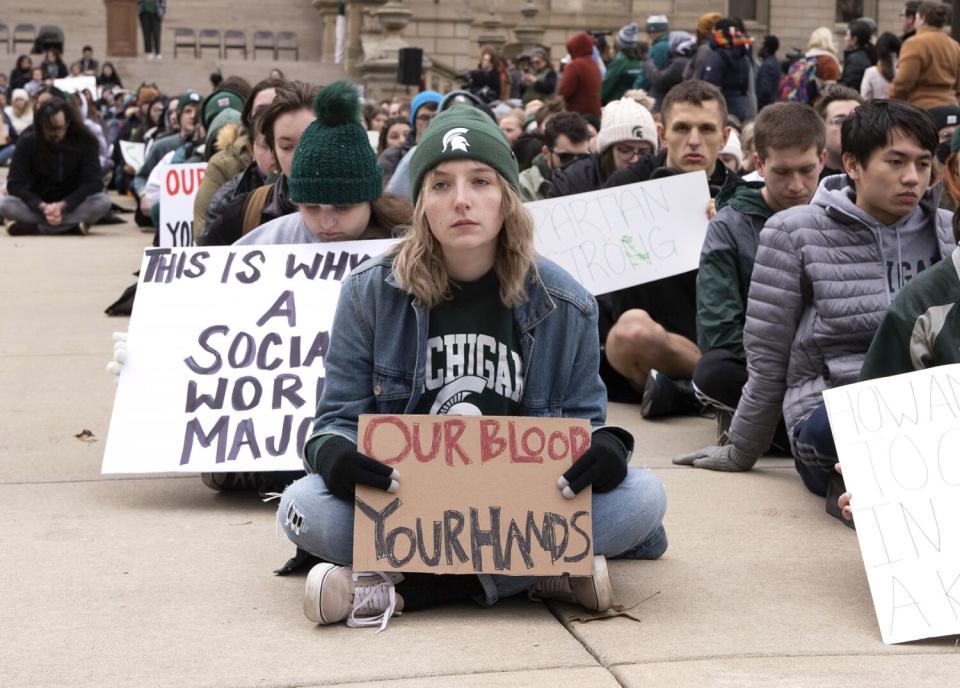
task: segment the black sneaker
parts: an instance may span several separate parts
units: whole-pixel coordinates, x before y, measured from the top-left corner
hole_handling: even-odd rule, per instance
[[[16,236],[39,235],[39,230],[38,225],[21,222],[13,222],[7,230],[8,234],[11,236]]]
[[[655,370],[651,370],[644,388],[640,408],[642,416],[647,419],[675,415],[700,415],[703,411],[703,406],[696,397],[691,380],[674,380]]]
[[[241,472],[231,473],[225,472],[201,473],[202,482],[211,489],[224,492],[247,491],[254,491],[264,495],[271,493],[281,493],[290,484],[306,474],[301,471],[271,471],[259,472]]]

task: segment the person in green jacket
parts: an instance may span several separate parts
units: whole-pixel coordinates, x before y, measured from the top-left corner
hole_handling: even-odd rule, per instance
[[[618,100],[631,88],[649,89],[649,83],[645,76],[643,63],[645,55],[642,45],[636,40],[639,28],[634,21],[619,30],[616,40],[617,54],[607,66],[607,70],[602,82],[601,93],[601,100],[604,105],[611,101]]]
[[[669,57],[669,23],[666,15],[651,15],[647,20],[645,30],[648,35],[650,43],[650,55],[655,65],[659,69],[663,69],[667,64]]]
[[[766,107],[756,119],[754,138],[755,145],[754,162],[764,182],[732,185],[724,188],[716,198],[718,212],[710,222],[702,251],[697,281],[697,344],[703,354],[694,371],[693,381],[698,397],[718,410],[718,432],[721,444],[747,378],[743,333],[746,318],[747,300],[760,233],[770,217],[781,210],[808,203],[816,190],[820,172],[826,160],[826,135],[823,121],[810,106],[798,103],[779,103]],[[782,450],[789,447],[782,421],[774,443]]]
[[[896,297],[881,323],[868,350],[860,375],[861,381],[916,371],[942,365],[960,363],[960,246],[957,246],[951,255],[912,279]],[[837,499],[837,509],[846,521],[852,521],[851,494],[845,491]],[[953,213],[953,238],[960,244],[960,213]],[[841,473],[839,462],[836,466],[837,473]]]
[[[876,333],[866,356],[860,375],[861,381],[900,374],[947,364],[960,363],[960,245],[951,256],[913,278],[896,297]],[[954,238],[960,243],[960,212],[953,215]]]

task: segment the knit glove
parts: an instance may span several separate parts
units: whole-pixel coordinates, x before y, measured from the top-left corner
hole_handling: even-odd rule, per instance
[[[350,501],[354,499],[356,485],[362,484],[393,493],[398,490],[400,476],[398,471],[357,451],[353,443],[341,436],[330,436],[319,448],[316,458],[316,467],[330,492],[336,496]]]
[[[604,493],[615,489],[625,478],[627,474],[628,451],[622,442],[613,434],[602,429],[592,433],[591,445],[581,457],[558,480],[558,487],[565,498],[572,499],[588,485],[592,485],[594,493]]]
[[[116,381],[118,381],[119,376],[127,359],[127,332],[113,332],[114,349],[113,358],[107,364],[107,370],[116,377]]]
[[[739,451],[732,444],[721,446],[710,446],[692,453],[676,457],[671,461],[677,465],[687,465],[712,470],[730,472],[740,472],[750,470],[756,462],[758,457],[751,456]]]

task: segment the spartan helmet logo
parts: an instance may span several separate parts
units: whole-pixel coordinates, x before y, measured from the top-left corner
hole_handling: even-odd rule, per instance
[[[467,153],[470,143],[464,138],[463,134],[467,133],[469,129],[461,127],[457,127],[452,129],[445,133],[442,139],[443,148],[442,152],[447,152],[449,146],[450,152],[459,150]]]
[[[644,134],[642,126],[635,126],[632,130],[632,137],[640,140],[644,140]]]

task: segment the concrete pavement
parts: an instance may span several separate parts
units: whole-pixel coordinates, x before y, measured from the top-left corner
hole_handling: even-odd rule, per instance
[[[277,578],[270,572],[292,553],[292,546],[275,532],[274,508],[251,495],[214,494],[193,477],[103,479],[98,473],[115,387],[104,367],[111,351],[111,331],[126,328],[126,319],[107,318],[102,311],[130,284],[149,236],[128,225],[98,227],[88,237],[0,237],[0,523],[0,686],[387,686],[394,688],[454,686],[662,686],[953,685],[960,661],[954,638],[885,647],[881,642],[854,533],[825,515],[822,501],[806,493],[787,459],[764,459],[750,474],[719,474],[672,466],[670,456],[712,442],[713,422],[697,419],[642,421],[635,407],[612,406],[610,419],[633,430],[639,441],[634,463],[651,467],[666,483],[669,503],[666,520],[671,549],[657,562],[610,562],[618,601],[627,605],[651,597],[637,608],[642,621],[621,618],[583,623],[572,621],[576,609],[512,600],[488,610],[462,605],[397,617],[386,631],[312,626],[300,613],[303,577]],[[87,428],[96,440],[88,443],[74,437]]]

